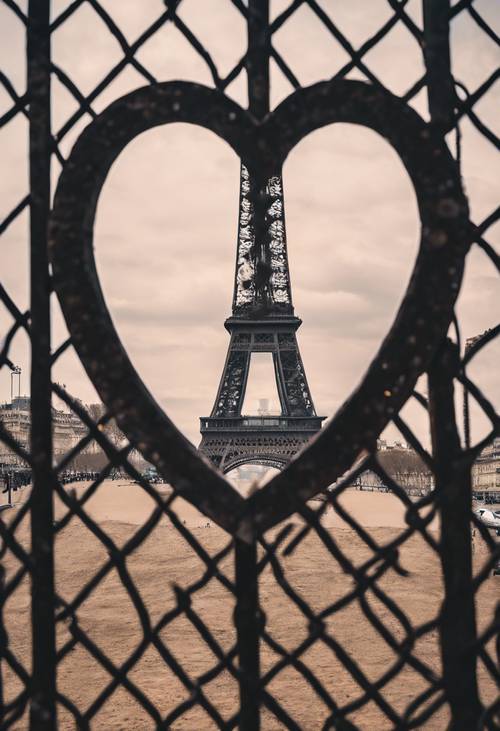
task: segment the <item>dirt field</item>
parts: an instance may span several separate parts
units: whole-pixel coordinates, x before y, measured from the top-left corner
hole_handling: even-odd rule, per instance
[[[125,563],[147,609],[152,627],[178,603],[175,585],[185,589],[204,577],[205,564],[165,516]],[[108,731],[145,731],[156,728],[156,724],[125,689],[118,689],[106,699],[98,698],[112,677],[79,643],[61,661],[58,678],[59,690],[82,711],[96,710],[90,728]],[[117,668],[131,656],[143,637],[137,613],[116,569],[110,570],[77,610],[78,625]],[[311,532],[291,555],[283,557],[283,550],[302,526],[296,517],[294,529],[277,554],[288,582],[316,614],[353,590],[355,583],[326,549],[316,532]],[[377,583],[394,600],[415,627],[434,617],[442,601],[439,559],[420,536],[413,536],[400,550],[400,563],[409,573],[404,577],[390,569]],[[57,589],[63,601],[70,602],[109,559],[113,544],[103,545],[78,518],[73,518],[58,536],[56,545]],[[359,666],[369,681],[379,679],[396,660],[396,655],[364,616],[360,603],[355,600],[324,619],[328,633]],[[151,514],[154,504],[137,485],[108,481],[85,506],[88,514],[117,546],[123,546]],[[278,584],[270,564],[261,575],[260,596],[268,633],[274,642],[273,648],[262,642],[262,671],[267,674],[280,660],[280,651],[294,650],[308,635],[308,620]],[[297,670],[290,667],[269,677],[268,690],[304,731],[321,730],[330,710]],[[398,500],[389,494],[348,491],[342,504],[368,531],[373,541],[384,545],[396,537],[404,527],[404,511]],[[166,665],[157,649],[149,648],[127,675],[164,717],[191,694]],[[217,665],[217,658],[183,612],[158,632],[162,642],[191,678],[198,678]],[[233,594],[215,576],[193,593],[191,607],[204,622],[221,648],[229,651],[235,639],[232,627]],[[318,640],[299,657],[340,707],[364,693],[343,666],[333,648]],[[25,578],[3,608],[10,649],[27,667],[30,662],[30,599],[28,582]],[[226,534],[188,505],[177,499],[172,506],[182,525],[188,526],[200,546],[212,557],[230,542]],[[324,527],[340,551],[358,567],[371,556],[370,548],[330,509],[323,519]],[[380,691],[383,698],[400,713],[427,686],[419,674],[406,663],[400,674]],[[238,687],[227,670],[203,685],[203,693],[226,721],[238,708]],[[349,717],[363,731],[383,731],[394,726],[373,700]],[[499,597],[500,578],[489,577],[478,595],[478,626],[485,626]],[[198,705],[172,722],[169,728],[186,731],[203,731],[218,727]],[[373,611],[400,642],[406,635],[400,620],[371,591],[365,611]],[[416,643],[412,654],[439,673],[440,659],[435,632],[424,634]],[[4,690],[6,703],[18,693],[21,686],[3,662]],[[480,671],[481,695],[491,703],[497,692],[481,667]],[[421,728],[444,731],[448,720],[444,708]],[[71,639],[71,622],[59,623],[58,644],[61,649]],[[262,728],[267,731],[283,728],[270,711],[264,710]],[[68,711],[60,707],[60,730],[78,728]],[[9,579],[20,565],[9,551],[3,563]],[[221,560],[220,573],[233,578],[232,552]],[[18,528],[17,537],[21,545],[28,546],[29,527],[26,520]],[[474,557],[477,568],[485,561],[485,547],[476,539]],[[58,500],[55,514],[59,520],[68,509]],[[18,731],[28,729],[25,715],[14,727]],[[3,512],[3,520],[12,520],[17,510]],[[430,536],[437,537],[437,524],[431,525]],[[276,529],[265,538],[270,541],[278,534]]]

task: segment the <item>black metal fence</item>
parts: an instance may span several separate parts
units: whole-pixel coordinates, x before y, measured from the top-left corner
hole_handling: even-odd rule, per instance
[[[315,728],[450,728],[463,730],[499,728],[500,703],[494,691],[499,681],[498,606],[478,623],[474,601],[487,584],[500,552],[492,534],[471,515],[471,465],[498,431],[498,417],[492,404],[465,372],[472,359],[498,335],[498,326],[463,354],[459,324],[453,312],[469,247],[478,247],[498,271],[499,261],[487,237],[498,218],[498,209],[482,221],[470,221],[460,173],[460,124],[467,119],[493,148],[499,141],[480,116],[479,107],[499,77],[497,71],[472,90],[454,78],[450,64],[449,29],[461,14],[468,14],[489,42],[499,40],[472,1],[423,0],[423,25],[414,22],[404,0],[387,0],[391,14],[364,44],[356,48],[336,25],[335,5],[308,0],[294,0],[270,22],[267,0],[231,1],[248,26],[248,50],[229,73],[221,77],[212,56],[179,14],[183,2],[166,2],[151,25],[129,43],[103,2],[76,0],[52,17],[50,0],[30,0],[27,11],[15,0],[2,1],[25,28],[27,43],[27,89],[19,92],[4,73],[0,82],[10,102],[0,121],[3,127],[21,115],[29,121],[29,191],[0,224],[2,234],[29,209],[31,273],[29,313],[21,309],[2,285],[0,297],[11,322],[2,344],[0,367],[15,367],[8,356],[14,339],[24,331],[31,345],[31,445],[23,448],[0,422],[0,438],[33,472],[32,494],[10,520],[0,519],[2,574],[0,657],[0,728],[56,729],[62,716],[78,728],[128,728],[126,719],[102,722],[102,710],[130,695],[144,712],[137,728],[313,728],[312,721],[298,721],[290,697],[306,686]],[[309,448],[268,484],[245,501],[200,457],[149,397],[118,340],[99,289],[92,251],[92,224],[99,193],[111,163],[130,140],[147,128],[176,121],[196,123],[217,132],[257,176],[278,169],[294,145],[315,128],[339,121],[365,125],[382,134],[398,152],[414,184],[422,223],[422,236],[414,273],[395,323],[359,387]],[[51,35],[84,5],[90,6],[122,49],[123,57],[87,95],[51,59]],[[293,69],[277,49],[273,37],[301,9],[314,14],[350,59],[329,81],[302,88]],[[201,568],[188,586],[176,579],[173,597],[153,616],[151,596],[142,594],[131,565],[164,516]],[[144,524],[120,541],[87,511],[88,502],[114,468],[123,471],[151,498],[152,510]],[[157,79],[136,57],[142,45],[166,24],[174,24],[210,71],[214,88]],[[402,503],[407,527],[382,540],[358,523],[342,504],[342,494],[353,479],[370,468]],[[426,72],[400,97],[393,96],[371,69],[366,55],[402,23],[422,53]],[[391,420],[435,475],[435,491],[414,502],[377,461],[375,439]],[[133,615],[133,648],[116,660],[96,640],[84,609],[114,576]],[[443,582],[438,611],[420,618],[403,605],[395,583],[410,581],[400,556],[416,537],[441,566]],[[75,595],[68,598],[58,580],[57,547],[71,521],[86,527],[100,547],[96,564]],[[109,412],[95,424],[80,403],[50,377],[55,362],[68,349],[74,347]],[[314,592],[305,595],[286,572],[288,564],[312,538],[323,548],[323,566],[331,566],[336,579],[323,605]],[[88,427],[88,436],[53,466],[51,399],[55,393]],[[108,465],[79,498],[63,485],[59,475],[93,439],[107,455]],[[461,446],[453,390],[459,382],[491,421],[491,431],[480,444]],[[211,552],[175,512],[178,497],[185,498],[227,532],[227,539]],[[169,705],[151,698],[141,681],[146,656],[154,649],[178,689]],[[127,65],[142,75],[146,84],[96,115],[92,105]],[[433,453],[426,451],[399,413],[408,399],[416,399],[429,414]],[[55,76],[78,105],[59,130],[51,126],[51,81]],[[220,607],[234,607],[234,620],[216,632],[204,617],[202,597],[217,584]],[[31,638],[21,638],[8,604],[30,579]],[[80,684],[94,688],[83,705],[64,690],[71,659],[82,653],[89,662]],[[359,626],[367,628],[370,646],[380,642],[390,657],[368,672],[353,640]],[[361,547],[365,560],[355,562],[335,531],[326,529],[323,518],[331,506]],[[168,480],[174,490],[167,495],[141,476],[128,457],[137,448]],[[269,59],[293,86],[293,94],[269,113]],[[61,303],[71,337],[51,350],[50,296],[53,291]],[[203,643],[209,662],[189,671],[178,636]],[[244,72],[248,75],[249,111],[244,111],[224,93],[230,83]],[[60,144],[86,114],[94,119],[66,161]],[[114,417],[128,439],[127,447],[115,447],[102,427]],[[470,531],[475,531],[487,547],[481,566],[473,572]],[[308,501],[348,471],[360,453],[363,459],[321,504]],[[424,122],[410,105],[423,88],[427,93],[430,119]],[[277,618],[268,614],[270,578],[284,605]],[[50,169],[54,157],[64,167],[52,205]],[[344,613],[352,612],[351,642],[340,639]],[[420,646],[436,642],[435,663],[421,659]],[[428,373],[428,398],[413,390],[418,376]],[[54,520],[54,495],[67,508],[63,519]],[[288,695],[276,690],[277,678],[289,675]],[[20,537],[30,520],[30,543]],[[439,536],[428,527],[439,516]],[[364,82],[349,78],[352,71],[364,75]],[[178,635],[174,653],[169,629]],[[445,339],[451,322],[454,340]]]

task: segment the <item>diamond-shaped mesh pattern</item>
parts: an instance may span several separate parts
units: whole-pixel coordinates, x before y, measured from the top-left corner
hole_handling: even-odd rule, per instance
[[[331,43],[332,63],[328,78],[361,78],[422,110],[421,92],[452,89],[450,106],[431,103],[430,121],[452,148],[458,166],[461,161],[461,125],[466,121],[494,148],[499,140],[481,112],[494,90],[498,69],[474,85],[451,75],[447,63],[446,25],[451,29],[453,63],[461,48],[453,48],[454,29],[467,16],[488,45],[499,41],[477,2],[455,1],[444,20],[444,37],[426,26],[409,0],[388,0],[377,27],[355,42],[336,16],[334,4],[312,0],[285,2],[257,32],[258,42],[219,70],[219,50],[198,38],[189,1],[151,2],[125,30],[111,1],[85,0],[53,4],[50,26],[46,24],[49,1],[24,3],[2,0],[2,13],[10,13],[27,33],[29,72],[27,89],[1,71],[2,131],[22,119],[31,123],[31,186],[0,218],[0,236],[27,226],[31,206],[32,315],[0,282],[3,333],[0,368],[15,375],[15,353],[22,338],[32,342],[32,395],[32,438],[12,433],[0,417],[0,440],[12,457],[0,467],[5,500],[14,506],[0,515],[0,728],[135,728],[257,729],[260,715],[263,728],[312,729],[437,728],[492,729],[500,727],[498,578],[491,577],[500,557],[497,536],[471,513],[470,466],[498,433],[498,416],[491,400],[468,375],[472,360],[498,336],[497,326],[466,348],[455,317],[454,345],[444,344],[429,371],[429,397],[415,391],[412,399],[429,412],[434,447],[430,455],[400,414],[392,422],[433,475],[435,489],[416,498],[387,471],[376,449],[366,454],[317,501],[296,504],[293,518],[250,538],[250,548],[209,521],[210,530],[190,526],[180,515],[181,491],[146,479],[134,459],[141,444],[112,440],[113,413],[90,414],[62,385],[52,381],[50,394],[64,402],[81,424],[79,440],[54,459],[45,437],[53,417],[46,388],[52,366],[73,347],[70,338],[48,350],[48,293],[39,282],[49,281],[43,224],[48,214],[50,179],[43,161],[49,152],[55,167],[64,167],[70,148],[83,127],[114,99],[113,84],[125,70],[134,72],[138,86],[165,81],[148,63],[147,44],[164,32],[174,33],[215,89],[230,96],[250,66],[269,55],[272,83],[292,91],[301,87],[300,56],[289,53],[300,33],[301,16],[315,17],[317,34]],[[109,43],[111,64],[98,79],[81,78],[47,51],[60,33],[84,30],[83,14],[94,14],[96,43]],[[366,472],[376,476],[400,506],[405,526],[382,533],[364,525],[346,505],[345,495]],[[92,501],[111,477],[123,482],[124,500],[132,489],[144,495],[150,511],[139,526],[102,522],[93,517]],[[390,68],[381,63],[377,52],[393,41],[401,33],[420,60],[403,90],[391,87]],[[479,221],[470,221],[470,240],[499,271],[499,260],[489,237],[499,217],[498,209]],[[51,132],[46,126],[49,88],[40,77],[48,67],[53,84],[64,88],[66,101]],[[266,3],[220,0],[235,21],[250,28]],[[469,403],[475,402],[492,426],[479,444],[470,444]],[[105,468],[84,474],[74,465],[95,443],[106,458]],[[464,446],[458,443],[452,388],[465,392]],[[85,569],[76,561],[82,546],[91,553]],[[428,27],[435,21],[431,2],[424,2]],[[84,54],[92,55],[92,39],[84,35]],[[439,591],[426,579],[439,575]],[[35,489],[22,486],[33,477]]]

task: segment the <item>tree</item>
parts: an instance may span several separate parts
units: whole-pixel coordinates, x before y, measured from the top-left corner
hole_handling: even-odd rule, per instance
[[[392,477],[399,473],[426,473],[430,470],[418,454],[413,449],[395,448],[383,450],[377,452],[377,459],[386,472]]]
[[[121,447],[126,442],[126,438],[118,426],[115,419],[111,418],[102,425],[102,432],[115,447]],[[94,422],[97,423],[106,414],[106,410],[103,404],[99,403],[95,403],[86,405],[85,409]]]

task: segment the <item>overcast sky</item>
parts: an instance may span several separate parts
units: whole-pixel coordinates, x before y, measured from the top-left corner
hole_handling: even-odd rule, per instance
[[[152,393],[192,441],[199,442],[198,418],[211,412],[229,340],[222,321],[230,314],[236,247],[239,175],[239,162],[227,145],[207,131],[186,125],[172,125],[146,133],[129,145],[111,170],[99,202],[95,236],[96,256],[103,289],[118,330],[136,366]],[[370,130],[339,124],[311,134],[291,154],[284,167],[285,210],[294,306],[303,324],[297,335],[317,412],[331,416],[360,379],[392,321],[411,272],[420,234],[415,196],[403,166],[387,143]],[[54,35],[53,60],[87,94],[122,56],[121,48],[86,2]],[[347,60],[346,54],[307,7],[303,6],[274,37],[275,46],[304,85],[332,76]],[[223,77],[244,53],[246,41],[244,20],[228,0],[183,0],[178,13],[209,49]],[[466,120],[461,124],[464,180],[475,223],[486,217],[497,206],[499,172],[492,147]],[[494,269],[479,249],[470,255],[459,310],[464,339],[497,323],[499,291]],[[183,78],[212,85],[207,66],[171,24],[145,45],[136,57],[160,80]],[[499,64],[498,49],[464,12],[451,26],[454,75],[473,92]],[[402,94],[423,74],[421,51],[401,22],[381,45],[363,59],[393,93]],[[20,114],[0,132],[0,221],[27,192],[27,122]],[[323,0],[320,4],[357,47],[393,14],[387,0]],[[2,284],[23,310],[28,308],[27,212],[23,213],[2,238]],[[3,3],[0,7],[0,65],[20,95],[24,92],[24,27]],[[100,0],[132,42],[164,8],[160,0]],[[53,376],[83,401],[96,401],[95,392],[73,353],[69,352],[59,361]],[[471,373],[494,401],[500,351],[498,343],[480,357]],[[92,105],[97,113],[119,96],[146,83],[130,65]],[[58,81],[54,82],[53,126],[57,131],[78,105]],[[498,84],[475,110],[487,125],[498,130]],[[258,397],[272,396],[262,366],[249,386],[246,410],[256,409]],[[20,333],[13,342],[12,359],[23,367],[23,392],[28,390],[28,357],[25,339]],[[293,91],[275,65],[271,66],[273,106]],[[500,8],[494,0],[477,0],[473,5],[498,31]],[[242,105],[246,105],[245,76],[241,75],[227,92]],[[90,118],[85,116],[60,146],[65,156]],[[54,346],[65,338],[64,325],[54,306]],[[425,416],[412,409],[405,411],[421,436],[425,426]],[[9,399],[9,372],[0,370],[0,401]],[[409,15],[421,25],[420,0],[409,0]],[[9,98],[0,85],[0,115],[10,107]],[[414,107],[426,117],[425,94],[418,95]],[[53,3],[55,18],[70,2],[60,0]],[[288,5],[285,1],[271,1],[273,15]],[[4,311],[0,316],[3,333],[10,324]],[[495,244],[500,226],[487,236]],[[479,436],[484,424],[478,419],[475,435]],[[54,162],[54,183],[61,169]]]

